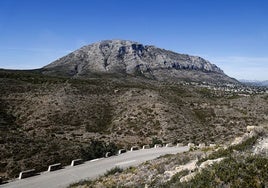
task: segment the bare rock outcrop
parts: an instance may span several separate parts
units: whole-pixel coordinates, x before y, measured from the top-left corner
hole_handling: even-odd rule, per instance
[[[262,137],[258,139],[256,145],[254,145],[253,149],[253,153],[259,155],[261,155],[268,156],[268,137],[266,136],[267,137]]]
[[[144,45],[139,43],[125,40],[107,40],[85,46],[59,59],[44,67],[41,71],[45,74],[60,75],[75,77],[86,77],[95,76],[101,74],[114,74],[138,76],[146,77],[151,79],[175,81],[179,79],[196,81],[219,82],[237,82],[236,80],[231,78],[224,74],[224,73],[219,67],[200,57],[177,53],[163,49],[148,45]]]

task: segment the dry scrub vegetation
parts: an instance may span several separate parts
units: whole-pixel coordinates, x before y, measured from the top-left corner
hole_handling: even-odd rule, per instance
[[[64,165],[69,164],[72,159],[81,158],[88,159],[101,156],[104,152],[114,150],[118,147],[124,147],[128,148],[133,145],[151,144],[157,138],[164,143],[170,142],[195,143],[221,143],[243,133],[248,125],[256,125],[266,120],[268,112],[267,95],[238,96],[223,92],[206,89],[196,86],[192,86],[174,83],[162,82],[135,77],[103,76],[99,78],[83,79],[74,79],[44,76],[35,71],[12,71],[0,70],[0,175],[6,179],[16,177],[20,171],[33,168],[39,171],[45,170],[48,165],[60,162]]]
[[[261,131],[250,135],[246,134],[246,139],[238,143],[230,145],[230,142],[225,145],[215,147],[195,148],[192,149],[193,151],[181,153],[176,155],[166,155],[154,160],[148,161],[136,167],[129,167],[128,169],[124,170],[117,168],[111,170],[107,173],[99,178],[90,181],[86,180],[70,185],[69,188],[79,188],[77,187],[90,188],[119,187],[126,187],[130,188],[139,187],[172,188],[183,187],[196,187],[205,188],[224,187],[228,188],[232,187],[255,188],[264,187],[268,187],[268,151],[267,142],[262,145],[264,152],[256,152],[256,145],[259,145],[264,139],[268,140],[268,129],[264,129]],[[210,162],[218,160],[220,162]],[[179,171],[176,169],[183,169]],[[169,175],[174,172],[172,176]]]

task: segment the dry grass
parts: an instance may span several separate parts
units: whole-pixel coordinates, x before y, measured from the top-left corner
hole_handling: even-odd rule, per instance
[[[110,77],[105,77],[86,79],[72,79],[57,77],[50,77],[38,74],[38,72],[8,71],[0,70],[0,145],[1,169],[0,176],[7,178],[13,178],[22,170],[33,168],[43,170],[52,163],[60,162],[64,164],[69,164],[71,160],[82,156],[82,149],[88,145],[92,140],[115,143],[119,147],[129,147],[133,145],[151,144],[156,136],[161,143],[178,142],[187,143],[191,142],[198,143],[221,143],[234,137],[244,132],[247,125],[255,125],[264,121],[264,116],[268,114],[267,95],[260,96],[256,95],[249,97],[230,98],[228,93],[200,89],[199,87],[168,83],[131,77],[120,78]]]

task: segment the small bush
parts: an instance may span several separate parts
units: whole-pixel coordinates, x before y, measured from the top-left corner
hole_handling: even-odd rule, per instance
[[[152,147],[156,144],[163,144],[162,140],[158,139],[157,137],[153,137],[151,142],[153,142],[149,145]]]
[[[253,188],[264,187],[268,185],[268,159],[257,156],[250,156],[246,157],[242,155],[237,157],[229,157],[224,160],[219,164],[215,164],[208,168],[202,170],[202,172],[197,174],[191,181],[182,183],[180,181],[181,175],[179,174],[175,175],[171,180],[159,187],[198,187],[202,188],[227,187],[238,187]],[[183,175],[187,175],[187,172],[183,172]]]
[[[107,171],[104,175],[105,176],[114,175],[114,174],[123,172],[123,169],[117,166]]]
[[[205,161],[208,160],[216,159],[222,157],[230,157],[234,150],[239,151],[244,151],[251,148],[257,140],[257,137],[252,137],[250,138],[249,138],[240,144],[232,146],[226,149],[219,149],[218,151],[214,152],[207,157],[202,159],[199,162],[198,160],[198,164],[200,164]]]
[[[106,152],[111,152],[112,156],[113,155],[118,151],[118,147],[113,143],[108,143],[108,144],[102,141],[94,140],[89,145],[81,149],[82,157],[83,159],[88,160],[94,159],[98,158],[103,157],[105,156]]]
[[[68,188],[71,188],[81,186],[86,186],[84,185],[91,187],[92,187],[93,181],[89,180],[81,180],[81,181],[74,183],[68,186]]]

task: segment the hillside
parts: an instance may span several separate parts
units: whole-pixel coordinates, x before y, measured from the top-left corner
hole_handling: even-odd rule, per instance
[[[13,178],[22,170],[34,168],[38,171],[46,170],[48,165],[59,162],[64,165],[69,164],[72,159],[77,158],[91,159],[102,156],[105,151],[116,150],[116,147],[128,147],[134,144],[150,144],[158,142],[181,142],[186,144],[190,142],[221,143],[243,133],[248,125],[256,125],[267,120],[268,109],[267,100],[267,94],[240,94],[220,87],[215,89],[195,82],[188,82],[170,83],[137,77],[129,75],[124,77],[112,77],[104,74],[99,78],[90,78],[86,79],[49,76],[40,74],[40,70],[30,71],[16,71],[0,70],[0,106],[0,135],[0,146],[1,168],[0,176],[7,178]]]
[[[241,80],[239,81],[247,85],[255,86],[264,87],[268,87],[268,80],[264,81],[260,81],[250,80]]]
[[[88,45],[83,47],[53,62],[42,69],[42,73],[50,75],[61,75],[73,77],[95,77],[100,74],[110,74],[120,76],[120,77],[128,75],[144,77],[156,80],[174,82],[172,81],[184,80],[201,81],[217,83],[218,82],[223,83],[221,82],[239,83],[235,79],[228,77],[219,67],[200,57],[177,53],[149,45],[145,45],[135,42],[123,40],[107,40]]]
[[[126,169],[121,169],[120,167],[116,167],[108,171],[102,176],[93,180],[82,180],[69,186],[71,188],[81,187],[85,188],[102,187],[148,187],[157,188],[198,187],[203,188],[226,187],[237,187],[250,188],[267,187],[268,183],[268,143],[268,128],[266,123],[265,127],[259,126],[255,128],[241,137],[236,138],[233,142],[228,141],[224,145],[208,146],[192,146],[190,151],[173,155],[166,155],[153,160],[149,161],[137,166],[132,166]]]

